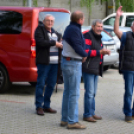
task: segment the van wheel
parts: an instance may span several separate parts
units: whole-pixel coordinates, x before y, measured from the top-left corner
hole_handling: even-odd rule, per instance
[[[28,82],[32,85],[30,86],[36,86],[37,82]]]
[[[9,79],[8,74],[6,70],[3,66],[0,65],[0,93],[4,93],[5,92],[10,88],[11,84],[10,80]]]

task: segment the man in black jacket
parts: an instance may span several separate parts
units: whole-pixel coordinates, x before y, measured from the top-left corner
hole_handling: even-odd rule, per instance
[[[122,6],[120,6],[117,11],[116,13],[116,17],[114,27],[114,31],[120,40],[121,42],[120,52],[119,57],[119,72],[123,74],[125,84],[125,88],[124,101],[123,111],[125,115],[125,121],[128,122],[132,122],[132,119],[134,119],[134,102],[133,104],[133,108],[131,107],[132,101],[133,92],[134,80],[134,21],[133,21],[131,26],[132,32],[123,32],[119,30],[119,26],[120,16],[121,16],[123,11],[122,10]]]
[[[55,31],[52,27],[54,23],[54,18],[52,15],[48,14],[49,15],[46,15],[43,21],[43,24],[39,24],[35,32],[36,48],[36,61],[38,77],[37,78],[36,92],[36,96],[35,100],[36,110],[38,115],[44,115],[44,112],[54,113],[58,112],[50,107],[50,98],[54,89],[54,87],[56,83],[57,77],[58,59],[59,59],[58,54],[59,53],[58,48],[62,48],[63,45],[60,43],[61,39],[61,35]],[[45,87],[44,97],[43,95],[43,91],[46,79],[47,79],[46,88]]]
[[[98,77],[98,75],[100,75],[102,76],[103,55],[108,54],[110,54],[110,51],[106,49],[103,49],[103,45],[101,39],[102,38],[101,33],[103,29],[103,24],[101,20],[94,20],[92,25],[92,29],[90,31],[86,31],[84,34],[85,42],[87,46],[85,51],[89,54],[88,55],[86,62],[84,62],[82,66],[83,76],[85,90],[84,101],[84,109],[83,120],[85,121],[92,122],[96,122],[96,120],[99,120],[103,118],[101,117],[96,115],[95,112],[95,97],[97,89]]]

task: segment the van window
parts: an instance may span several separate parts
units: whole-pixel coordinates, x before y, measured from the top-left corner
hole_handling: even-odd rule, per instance
[[[125,26],[127,27],[131,27],[131,25],[134,20],[134,16],[127,16],[126,18],[126,22]]]
[[[54,16],[55,18],[54,26],[53,26],[56,31],[62,34],[63,34],[66,27],[69,23],[70,21],[70,14],[69,13],[59,12],[40,12],[39,15],[39,21],[43,21],[46,14],[50,14]]]
[[[22,30],[22,26],[23,20],[22,14],[18,13],[19,12],[9,11],[0,11],[0,34],[20,34]]]
[[[103,24],[105,25],[109,25],[114,26],[115,16],[113,17],[111,17],[104,21]],[[120,18],[119,26],[121,26],[122,19],[122,15]]]

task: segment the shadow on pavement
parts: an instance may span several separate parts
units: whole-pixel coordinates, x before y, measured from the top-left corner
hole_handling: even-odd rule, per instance
[[[21,82],[17,83],[13,83],[10,89],[5,93],[3,94],[8,94],[21,95],[34,95],[35,93],[35,86],[33,86],[26,82]]]

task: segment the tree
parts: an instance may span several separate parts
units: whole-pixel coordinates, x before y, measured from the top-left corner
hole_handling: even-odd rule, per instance
[[[120,5],[124,6],[123,7],[123,11],[128,12],[134,12],[134,0],[117,0],[116,5],[116,10],[119,6]],[[117,4],[117,2],[118,2],[118,3]]]

